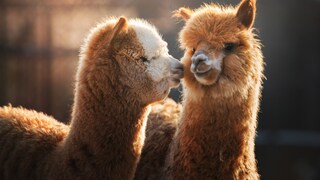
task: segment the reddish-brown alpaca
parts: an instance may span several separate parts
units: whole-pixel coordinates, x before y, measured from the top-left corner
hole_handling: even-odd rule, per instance
[[[263,58],[259,41],[254,33],[252,27],[255,17],[256,6],[254,0],[244,0],[236,7],[223,7],[215,4],[207,5],[194,10],[181,8],[174,14],[185,19],[185,25],[180,33],[180,39],[181,47],[186,50],[182,60],[185,70],[185,76],[183,82],[183,106],[181,118],[178,124],[177,131],[169,148],[164,172],[159,174],[158,178],[165,179],[233,179],[246,180],[259,179],[254,151],[254,142],[262,83],[263,73]],[[158,169],[162,167],[151,167],[146,164],[139,164],[136,178],[153,179],[152,175],[147,170]],[[148,142],[144,147],[142,154],[148,154],[146,151],[154,152],[155,151]],[[140,162],[149,162],[143,159],[158,155],[157,154],[142,156]],[[158,146],[164,146],[167,141],[157,142]],[[151,127],[147,131],[154,131],[160,128]]]
[[[164,99],[168,94],[170,88],[176,86],[182,76],[182,65],[168,54],[167,44],[162,39],[155,28],[147,22],[140,20],[127,20],[123,17],[118,20],[113,18],[108,19],[92,30],[81,50],[81,55],[76,80],[75,97],[70,126],[63,125],[52,118],[40,113],[20,108],[5,107],[0,109],[0,179],[61,179],[65,180],[78,179],[92,180],[99,179],[132,179],[144,140],[144,131],[150,103]]]

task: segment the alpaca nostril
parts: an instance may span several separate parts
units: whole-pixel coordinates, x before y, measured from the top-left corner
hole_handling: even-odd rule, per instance
[[[196,58],[193,63],[195,64],[196,67],[199,63],[200,63],[204,61],[206,61],[206,59],[199,57],[200,58]]]
[[[191,59],[193,64],[196,66],[200,63],[204,61],[207,61],[208,60],[208,56],[207,56],[202,52],[197,52],[197,53],[193,55],[192,59]]]

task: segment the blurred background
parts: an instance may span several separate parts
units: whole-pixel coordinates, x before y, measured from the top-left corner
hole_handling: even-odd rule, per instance
[[[169,45],[170,53],[177,58],[181,58],[183,53],[177,41],[178,33],[184,23],[171,18],[171,12],[182,6],[195,8],[208,1],[185,0],[56,0],[0,0],[0,106],[11,104],[15,106],[22,106],[49,114],[63,122],[68,122],[73,101],[73,81],[77,65],[79,48],[85,36],[93,26],[107,16],[117,16],[124,15],[131,18],[138,17],[146,19],[157,27]],[[255,26],[264,45],[263,50],[266,63],[264,86],[259,121],[256,151],[261,180],[320,180],[320,59],[318,55],[320,47],[320,0],[257,0],[257,17]],[[213,0],[212,2],[235,5],[239,3],[239,0]],[[169,96],[179,101],[179,90],[173,90]]]

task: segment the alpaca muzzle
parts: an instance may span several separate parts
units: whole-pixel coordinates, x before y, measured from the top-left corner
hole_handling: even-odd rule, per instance
[[[192,63],[191,65],[191,69],[190,69],[192,73],[197,74],[202,74],[207,72],[211,70],[212,68],[212,63],[207,55],[202,51],[198,51],[193,55],[191,59]]]
[[[218,54],[218,56],[212,56],[214,57],[209,56],[203,51],[196,51],[194,55],[193,55],[191,59],[192,63],[190,69],[190,71],[194,74],[196,79],[201,83],[207,85],[213,84],[214,83],[218,81],[222,68],[222,61],[224,57],[223,54]]]
[[[171,80],[173,85],[171,86],[178,86],[180,83],[180,78],[181,80],[184,76],[184,71],[183,64],[178,60],[172,57],[171,62]]]

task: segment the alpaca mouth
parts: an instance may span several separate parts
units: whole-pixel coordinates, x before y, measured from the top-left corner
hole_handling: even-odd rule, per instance
[[[212,69],[211,65],[209,65],[205,62],[202,62],[195,64],[193,62],[190,69],[192,73],[197,74],[204,74],[208,72]]]
[[[194,73],[194,75],[197,80],[198,81],[202,84],[209,85],[217,84],[220,78],[220,71],[214,68],[211,68],[207,71],[199,73],[201,72],[198,72]]]
[[[176,87],[180,84],[181,80],[184,76],[184,69],[182,65],[177,67],[171,71],[172,74],[171,75],[170,82],[171,86]]]
[[[209,69],[209,70],[202,72],[198,72],[198,71],[194,73],[196,76],[200,77],[204,77],[208,75],[212,69]]]
[[[211,66],[212,65],[209,65],[204,62],[201,62],[197,64],[192,64],[190,69],[193,74],[195,74],[195,76],[200,77],[204,77],[208,75],[213,70]]]

